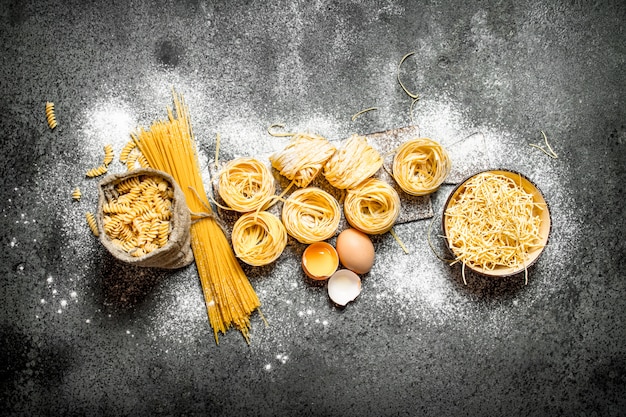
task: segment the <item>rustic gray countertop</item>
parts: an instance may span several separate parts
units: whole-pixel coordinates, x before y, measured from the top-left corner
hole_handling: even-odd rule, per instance
[[[620,1],[583,2],[503,1],[474,2],[330,1],[233,2],[136,0],[128,2],[2,2],[0,13],[1,64],[0,183],[0,415],[35,415],[325,415],[495,415],[620,415],[626,407],[626,280],[625,272],[626,94],[626,6]],[[307,283],[299,264],[303,245],[290,244],[275,264],[263,268],[244,267],[261,300],[268,326],[254,313],[249,346],[235,329],[213,341],[195,266],[173,271],[134,268],[114,260],[90,233],[83,214],[96,208],[98,183],[83,174],[102,160],[102,146],[111,143],[117,155],[133,130],[166,116],[172,88],[186,96],[207,182],[219,132],[221,160],[244,156],[263,157],[285,145],[286,139],[269,136],[267,127],[283,122],[288,130],[316,132],[333,140],[409,126],[449,148],[458,177],[482,168],[509,168],[525,174],[541,188],[550,206],[553,223],[549,244],[524,284],[524,275],[497,280],[469,274],[464,285],[460,269],[437,258],[445,250],[434,230],[434,253],[426,237],[457,177],[436,192],[430,202],[434,216],[397,225],[394,230],[410,251],[406,255],[390,234],[375,237],[376,264],[363,279],[363,293],[343,310],[330,304],[324,287]],[[45,101],[54,101],[59,127],[50,131],[43,114]],[[559,158],[551,158],[529,144],[542,143],[544,131]],[[410,113],[411,101],[398,82],[398,73],[408,91],[421,95]],[[81,202],[73,202],[70,194],[77,185],[84,191]],[[350,116],[371,106],[377,108],[352,121]],[[111,171],[125,170],[116,158]]]

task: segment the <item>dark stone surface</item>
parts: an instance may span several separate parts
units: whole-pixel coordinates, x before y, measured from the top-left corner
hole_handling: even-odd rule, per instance
[[[297,1],[265,2],[87,2],[3,1],[0,10],[1,86],[0,161],[0,415],[51,415],[517,415],[618,416],[626,410],[626,299],[625,260],[626,67],[625,5],[620,1],[371,2]],[[117,263],[90,234],[83,213],[96,207],[97,181],[83,177],[86,170],[101,163],[103,144],[113,143],[117,156],[132,130],[165,116],[172,86],[186,96],[205,168],[214,157],[216,133],[222,135],[221,158],[264,156],[287,143],[266,133],[272,123],[283,123],[291,130],[310,130],[334,139],[418,124],[422,133],[449,147],[457,167],[497,167],[519,170],[538,184],[552,208],[553,227],[550,245],[530,272],[528,286],[520,276],[495,280],[469,274],[464,286],[459,268],[438,260],[427,243],[429,219],[398,225],[395,230],[410,250],[407,256],[389,234],[374,238],[377,260],[374,269],[364,277],[361,297],[341,311],[330,304],[324,288],[306,283],[298,262],[303,246],[291,245],[276,263],[262,268],[244,267],[261,299],[269,327],[255,313],[250,345],[234,330],[214,344],[194,266],[171,272],[139,269]],[[406,88],[421,95],[411,120],[410,100],[397,82],[399,60],[414,51],[399,70]],[[541,142],[543,129],[560,158],[553,160],[528,144]],[[55,102],[59,127],[49,131],[44,116],[44,101]],[[437,216],[452,186],[448,184],[431,198]],[[73,203],[70,192],[79,185],[84,199]],[[371,106],[379,108],[351,121],[351,115]],[[435,249],[445,252],[435,236]],[[124,171],[116,161],[111,170]]]

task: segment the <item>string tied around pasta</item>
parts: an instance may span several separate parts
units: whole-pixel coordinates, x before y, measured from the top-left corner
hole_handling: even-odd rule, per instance
[[[226,227],[221,220],[215,213],[211,208],[209,204],[203,200],[197,190],[194,187],[190,186],[188,188],[206,210],[205,212],[196,212],[189,210],[192,219],[191,223],[192,225],[202,220],[209,219],[213,219],[222,230],[224,232],[226,231]]]

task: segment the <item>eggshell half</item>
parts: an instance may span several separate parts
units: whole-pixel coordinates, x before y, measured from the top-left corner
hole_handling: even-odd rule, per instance
[[[355,299],[361,293],[361,280],[357,274],[347,269],[340,269],[331,276],[328,281],[328,294],[332,301],[339,305],[344,306]]]

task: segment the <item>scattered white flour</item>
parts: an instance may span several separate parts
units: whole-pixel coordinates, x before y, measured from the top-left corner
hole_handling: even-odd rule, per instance
[[[314,343],[317,338],[326,338],[333,332],[348,332],[361,318],[388,317],[401,326],[427,322],[431,326],[442,326],[463,321],[467,327],[480,326],[497,334],[508,326],[515,309],[542,299],[549,293],[559,291],[563,283],[551,280],[566,266],[580,239],[579,226],[581,215],[568,190],[553,179],[568,176],[568,160],[552,159],[528,145],[540,141],[539,136],[526,138],[497,126],[476,126],[466,120],[448,97],[421,102],[419,122],[420,134],[438,140],[449,149],[453,163],[453,184],[467,174],[487,168],[506,168],[518,170],[537,183],[549,202],[554,222],[550,243],[538,264],[543,280],[538,283],[531,272],[529,287],[510,297],[516,301],[482,311],[476,303],[476,292],[459,281],[458,267],[450,267],[434,255],[426,240],[429,221],[420,221],[398,225],[395,230],[409,245],[410,254],[404,253],[389,234],[373,238],[377,252],[377,262],[371,272],[363,278],[363,291],[357,300],[341,310],[330,303],[324,286],[315,287],[305,281],[300,266],[301,247],[291,245],[273,266],[258,268],[245,268],[262,302],[261,310],[269,325],[265,326],[259,314],[252,315],[251,350],[268,371],[290,363],[294,358],[292,347],[304,338]],[[170,105],[171,91],[155,78],[148,96],[158,97],[164,108],[151,104],[150,110],[133,111],[128,102],[120,99],[105,99],[87,107],[76,129],[82,145],[77,148],[75,162],[42,168],[35,182],[33,194],[55,208],[62,238],[58,268],[69,273],[65,276],[43,275],[46,284],[34,298],[42,312],[61,312],[66,317],[78,314],[81,323],[90,324],[104,314],[92,306],[88,312],[80,308],[86,290],[94,286],[90,274],[99,263],[97,258],[105,253],[86,225],[83,212],[96,208],[98,179],[86,179],[83,173],[101,159],[103,144],[112,143],[117,157],[111,166],[112,171],[126,171],[117,158],[131,131],[139,124],[165,116],[165,105]],[[172,74],[170,80],[187,99],[199,146],[199,158],[205,186],[211,190],[210,165],[215,159],[215,134],[221,134],[221,157],[267,155],[283,147],[287,139],[271,137],[266,130],[269,122],[237,115],[214,122],[217,113],[213,102]],[[161,283],[157,290],[147,295],[154,305],[142,322],[143,328],[128,327],[129,336],[144,334],[156,343],[172,348],[173,344],[191,345],[198,339],[213,340],[195,268],[190,267]],[[343,124],[325,115],[298,116],[286,130],[309,130],[340,139],[346,132]],[[40,221],[34,213],[12,213],[24,228],[37,228]],[[442,187],[433,198],[433,210],[437,217],[450,187]],[[245,343],[235,329],[219,337],[222,344]],[[23,248],[29,244],[15,236],[8,240],[8,249]],[[84,194],[80,202],[72,202],[70,190],[79,185]],[[567,144],[556,138],[551,142],[557,153]]]

